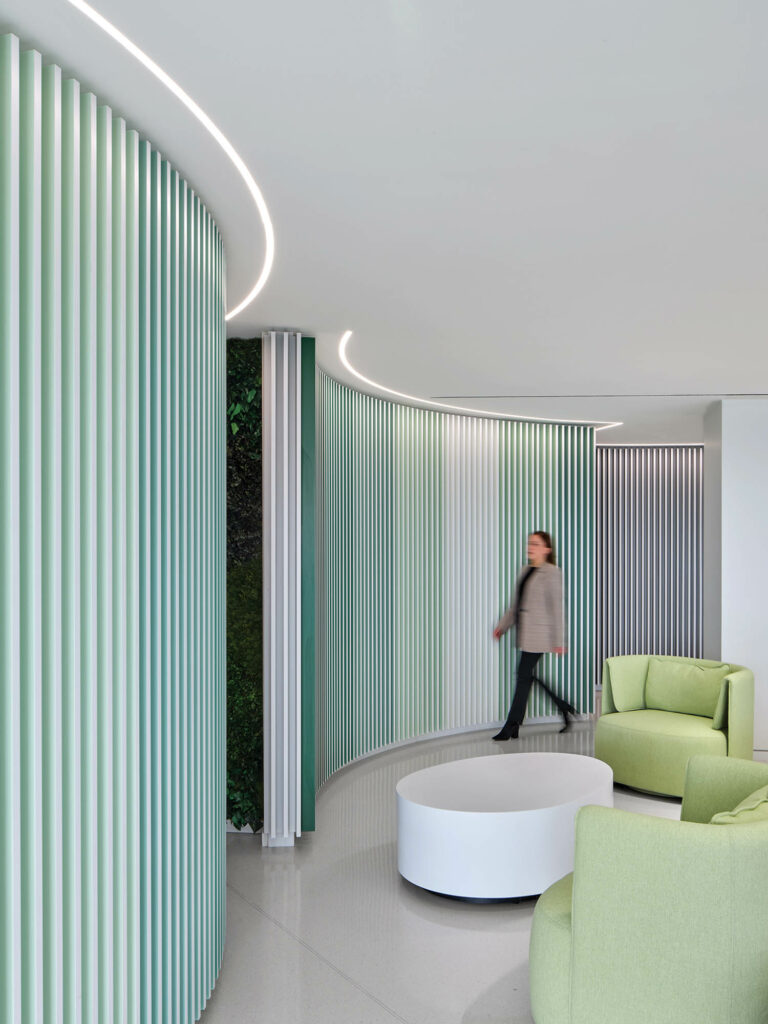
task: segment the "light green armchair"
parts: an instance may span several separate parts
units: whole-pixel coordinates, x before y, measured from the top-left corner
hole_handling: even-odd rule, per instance
[[[650,792],[674,796],[682,796],[687,760],[693,755],[704,754],[752,759],[753,750],[754,679],[750,670],[737,665],[704,660],[650,655],[634,655],[610,658],[604,662],[602,684],[602,710],[595,729],[595,756],[612,766],[615,782]]]
[[[532,1012],[536,1024],[764,1024],[768,1019],[768,888],[765,884],[765,866],[768,861],[768,819],[755,824],[707,825],[713,814],[732,809],[756,789],[768,784],[768,765],[721,757],[693,757],[689,763],[680,822],[594,806],[582,808],[576,819],[575,872],[551,886],[539,899],[535,909],[530,944],[530,983]]]

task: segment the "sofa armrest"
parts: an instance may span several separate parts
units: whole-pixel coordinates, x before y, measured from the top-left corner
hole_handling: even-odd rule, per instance
[[[731,872],[731,845],[736,829],[710,827],[592,806],[582,809],[577,817],[573,904],[573,935],[571,969],[571,1024],[611,1024],[626,1020],[671,1021],[682,1024],[731,1020],[731,987],[723,979],[723,951],[728,949],[733,927],[730,894],[722,889]]]
[[[601,714],[610,714],[619,711],[639,710],[645,707],[645,688],[649,657],[645,655],[623,655],[606,659],[603,664],[602,685],[603,689]]]
[[[715,813],[731,810],[740,802],[757,789],[768,784],[768,764],[734,758],[698,755],[690,758],[687,766],[681,815],[682,821],[707,823]]]
[[[739,669],[728,676],[728,705],[727,728],[728,756],[738,758],[751,759],[753,755],[754,735],[754,675],[749,669]]]
[[[601,703],[601,715],[615,713],[616,709],[612,690],[609,665],[607,660],[603,662],[601,685],[602,690]]]

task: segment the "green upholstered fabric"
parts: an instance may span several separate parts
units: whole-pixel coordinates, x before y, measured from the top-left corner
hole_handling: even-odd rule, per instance
[[[678,714],[656,710],[643,710],[602,716],[597,723],[595,733],[595,756],[613,767],[615,782],[652,792],[681,797],[684,788],[685,772],[688,759],[695,754],[728,755],[725,733],[711,729],[711,719],[687,714]]]
[[[625,712],[643,709],[645,705],[645,686],[649,658],[646,654],[645,655],[627,656],[606,659],[603,672],[603,704],[605,710]],[[609,689],[611,708],[606,707],[606,689]]]
[[[724,664],[708,667],[692,659],[675,659],[652,656],[648,659],[648,668],[645,689],[645,708],[712,718],[715,712],[723,680],[728,673],[730,667]]]
[[[724,731],[727,729],[728,713],[729,678],[726,676],[722,681],[720,685],[720,690],[713,717],[712,728]]]
[[[752,671],[732,664],[728,678],[728,701],[727,722],[728,756],[744,759],[751,759],[753,755],[754,741],[754,679]]]
[[[768,893],[763,883],[768,847],[768,822],[730,829],[685,821],[675,821],[599,807],[584,807],[577,816],[570,946],[562,939],[563,892],[544,893],[535,908],[531,950],[531,999],[535,1024],[765,1024],[768,1017]],[[713,788],[723,796],[739,790],[757,765],[728,758],[698,757],[691,761],[683,807],[708,802]],[[560,975],[570,978],[569,1000],[548,1001],[544,988]],[[547,934],[562,960],[544,947],[543,936]]]
[[[711,818],[710,824],[724,825],[735,824],[739,825],[756,823],[761,821],[768,822],[768,786],[764,786],[754,792],[743,800],[731,811],[723,811],[716,814]]]
[[[573,878],[572,873],[552,885],[538,900],[533,921],[530,942],[530,979],[532,1011],[537,1024],[555,1024],[568,1020],[570,992],[570,967],[572,919],[571,911]]]
[[[768,785],[768,764],[740,759],[729,759],[726,766],[719,757],[695,756],[688,763],[681,814],[681,820],[708,824],[714,814],[731,809],[761,786]]]
[[[611,657],[604,662],[602,714],[596,726],[595,755],[610,764],[617,782],[658,793],[681,796],[687,759],[696,754],[724,755],[744,759],[751,758],[753,749],[754,685],[752,672],[741,666],[708,660],[649,655]],[[686,709],[677,713],[644,706],[648,679],[650,683],[650,702]],[[706,715],[692,713],[695,708],[708,711]],[[681,717],[691,718],[687,726]],[[664,696],[665,684],[670,693]]]

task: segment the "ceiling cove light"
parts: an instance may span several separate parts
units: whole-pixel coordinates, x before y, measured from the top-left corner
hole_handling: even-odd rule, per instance
[[[250,291],[240,303],[226,314],[226,321],[235,317],[253,301],[265,285],[273,265],[275,244],[273,227],[267,206],[259,187],[242,159],[227,138],[202,109],[161,67],[97,11],[83,0],[68,0],[68,2],[91,20],[115,40],[140,62],[179,99],[211,135],[224,151],[244,181],[257,208],[265,233],[265,256],[261,273]]]
[[[589,420],[563,419],[493,412],[452,405],[403,393],[382,385],[363,375],[353,367],[347,354],[347,346],[352,335],[353,330],[347,330],[341,337],[338,347],[338,354],[341,362],[348,371],[360,380],[372,387],[407,401],[444,410],[501,419],[573,424],[579,423],[596,426],[596,430],[602,430],[623,425],[621,421],[612,422]]]

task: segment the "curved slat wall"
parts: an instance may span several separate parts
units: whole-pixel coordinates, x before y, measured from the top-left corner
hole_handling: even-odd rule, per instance
[[[349,389],[318,373],[318,442],[319,618],[317,727],[318,731],[318,784],[354,759],[399,742],[491,723],[507,714],[513,679],[513,649],[508,638],[497,646],[491,638],[492,626],[510,599],[519,567],[526,561],[526,532],[549,528],[556,537],[565,580],[570,652],[564,659],[545,657],[542,670],[583,711],[591,711],[593,698],[593,513],[594,429],[589,427],[501,421],[422,410],[377,399]],[[528,708],[533,718],[553,713],[548,701],[536,692]]]
[[[210,993],[220,964],[224,937],[224,612],[225,608],[224,261],[219,233],[199,199],[162,157],[74,82],[8,37],[0,38],[0,686],[0,1016],[4,1024],[194,1021]]]

